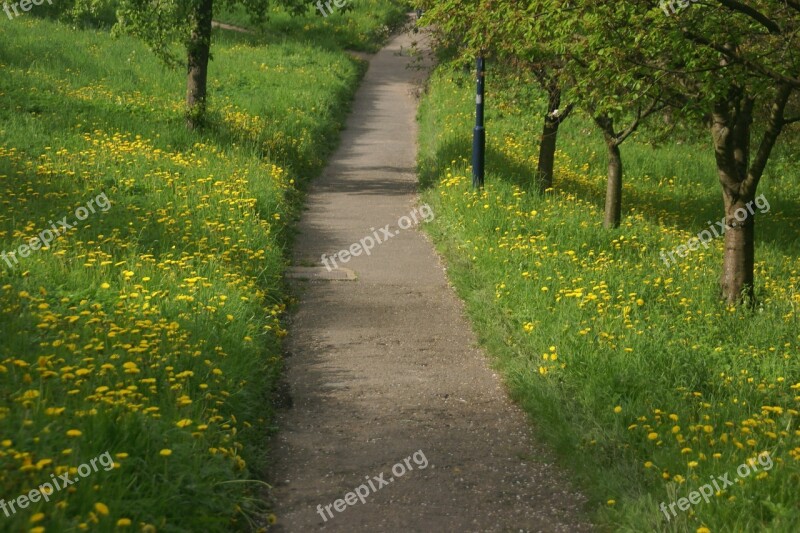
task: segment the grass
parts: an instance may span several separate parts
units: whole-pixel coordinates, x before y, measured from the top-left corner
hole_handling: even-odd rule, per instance
[[[621,531],[796,531],[800,524],[800,432],[797,421],[800,408],[799,314],[800,310],[800,185],[795,178],[797,129],[788,132],[760,187],[770,207],[757,215],[757,308],[754,312],[725,306],[717,298],[723,246],[720,238],[668,268],[659,257],[660,251],[676,248],[720,218],[722,209],[711,148],[705,137],[651,147],[642,133],[621,147],[626,168],[622,227],[612,232],[601,227],[605,181],[605,154],[602,139],[586,117],[576,115],[564,124],[559,142],[555,189],[540,198],[529,184],[534,171],[544,102],[525,77],[493,69],[487,83],[487,178],[483,192],[471,190],[469,168],[474,90],[472,78],[445,64],[434,75],[420,111],[420,167],[424,198],[438,215],[428,229],[449,264],[448,274],[467,305],[475,328],[514,397],[529,414],[539,436],[549,442],[589,496],[594,519],[602,529]],[[726,473],[735,483],[689,509],[665,516],[660,509]],[[736,468],[754,458],[757,471],[740,478]]]
[[[342,47],[349,50],[365,52],[377,52],[388,36],[396,29],[406,22],[406,13],[411,9],[402,2],[393,2],[385,0],[349,0],[342,8],[338,8],[331,2],[334,12],[326,17],[315,7],[315,2],[308,2],[310,15],[303,17],[293,17],[278,7],[268,14],[266,24],[260,25],[252,21],[250,16],[241,5],[227,7],[215,17],[218,21],[249,29],[256,32],[268,34],[274,38],[284,37],[326,48]]]
[[[271,393],[282,364],[281,349],[286,293],[282,278],[293,221],[298,217],[303,183],[317,174],[335,145],[348,106],[365,68],[342,51],[346,42],[330,40],[330,47],[285,35],[256,36],[216,31],[210,75],[210,125],[202,134],[187,134],[183,119],[184,73],[164,69],[140,42],[25,16],[0,22],[0,248],[9,260],[0,259],[0,391],[0,492],[7,503],[62,474],[80,482],[0,519],[3,530],[57,531],[134,529],[145,531],[224,531],[256,527],[267,522],[261,482],[268,452],[263,445],[272,426]],[[47,249],[22,251],[18,248],[63,217],[75,227],[64,231]],[[114,468],[101,467],[81,478],[77,468],[99,456],[113,458]]]

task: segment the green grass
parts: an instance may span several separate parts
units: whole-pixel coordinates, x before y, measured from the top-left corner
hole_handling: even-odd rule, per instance
[[[227,531],[267,522],[261,478],[267,461],[266,438],[272,427],[271,393],[281,366],[282,317],[287,297],[282,278],[293,221],[298,217],[303,183],[317,174],[334,145],[364,67],[340,49],[282,35],[251,36],[216,31],[210,75],[210,125],[200,135],[186,133],[183,116],[184,72],[165,70],[140,42],[24,16],[0,24],[0,251],[16,250],[56,220],[75,221],[74,211],[104,193],[110,202],[58,238],[48,249],[36,250],[9,265],[0,258],[0,452],[0,494],[7,502],[64,472],[74,479],[76,467],[108,451],[117,467],[99,471],[9,517],[0,516],[0,530],[115,531],[118,525],[148,531]]]
[[[316,2],[309,1],[309,15],[304,17],[294,17],[281,8],[276,8],[269,13],[266,25],[260,25],[252,22],[251,17],[242,6],[227,7],[214,18],[218,21],[249,29],[255,32],[267,34],[273,38],[287,37],[293,40],[305,42],[328,49],[339,47],[350,50],[366,52],[376,52],[392,32],[406,22],[406,14],[410,9],[405,2],[386,0],[350,0],[341,8],[337,8],[331,3],[334,12],[326,17],[315,7]]]
[[[722,215],[719,187],[707,136],[650,147],[642,133],[621,147],[626,169],[622,228],[611,231],[602,228],[606,160],[602,138],[587,118],[577,114],[561,127],[554,191],[540,198],[529,184],[534,173],[544,102],[524,77],[504,76],[500,66],[490,72],[487,93],[487,184],[483,193],[471,190],[469,162],[474,94],[473,79],[445,65],[436,72],[421,108],[420,168],[424,199],[437,213],[429,231],[449,263],[448,274],[468,307],[475,328],[515,398],[529,414],[539,436],[549,442],[589,496],[594,519],[603,529],[627,531],[796,531],[800,525],[800,430],[797,423],[800,401],[799,318],[800,308],[800,187],[796,157],[797,129],[788,132],[760,187],[771,208],[757,217],[757,310],[728,308],[717,299],[723,246],[720,238],[668,268],[658,254],[684,243]],[[750,475],[718,494],[667,520],[657,506],[687,495],[714,477],[728,474],[735,481],[737,466],[766,451],[775,465],[767,472]]]

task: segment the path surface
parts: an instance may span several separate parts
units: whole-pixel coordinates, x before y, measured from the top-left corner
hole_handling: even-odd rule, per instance
[[[278,531],[304,532],[322,529],[336,531],[589,531],[578,511],[583,501],[571,488],[540,447],[530,442],[528,425],[522,412],[508,400],[499,380],[488,367],[430,243],[419,230],[409,228],[344,265],[357,273],[358,281],[298,281],[300,304],[290,330],[287,380],[294,407],[279,413],[280,432],[273,443],[275,470],[271,474]],[[397,232],[398,220],[415,208],[416,104],[413,94],[415,71],[405,68],[411,59],[404,53],[414,36],[400,35],[373,58],[338,148],[322,177],[311,188],[295,251],[295,265],[320,264],[320,255],[344,249],[387,224]],[[376,491],[339,512],[330,505],[366,481],[368,476]],[[406,471],[401,477],[391,472],[398,461]],[[379,487],[381,475],[387,484]],[[327,520],[318,513],[319,504]]]

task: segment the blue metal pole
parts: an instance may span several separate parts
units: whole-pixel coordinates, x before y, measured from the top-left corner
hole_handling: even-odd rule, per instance
[[[473,147],[472,162],[473,188],[482,188],[484,184],[485,142],[484,113],[484,93],[485,67],[484,58],[481,56],[477,58],[477,83],[476,106],[476,124],[473,133]]]

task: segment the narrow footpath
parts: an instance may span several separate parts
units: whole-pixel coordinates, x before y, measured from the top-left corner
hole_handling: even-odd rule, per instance
[[[332,255],[370,236],[386,241],[338,266],[351,270],[356,280],[296,280],[300,301],[287,342],[287,377],[292,406],[279,412],[280,431],[272,444],[274,471],[269,474],[277,523],[272,530],[284,532],[333,531],[465,532],[470,531],[591,531],[580,509],[584,502],[543,447],[531,441],[529,424],[520,409],[509,401],[500,380],[489,367],[432,245],[419,228],[399,229],[415,216],[418,220],[435,215],[417,205],[415,166],[417,136],[415,82],[421,73],[406,66],[413,61],[407,52],[416,35],[402,34],[370,59],[370,68],[358,93],[339,147],[322,176],[311,186],[294,251],[294,262],[301,277],[320,265],[322,254]],[[345,279],[347,271],[332,272]]]

